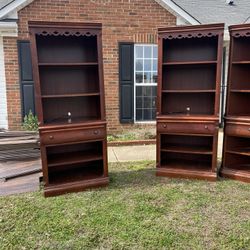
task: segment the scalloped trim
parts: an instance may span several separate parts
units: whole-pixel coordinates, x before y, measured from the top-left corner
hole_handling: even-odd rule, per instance
[[[232,36],[236,38],[243,37],[250,37],[250,30],[245,30],[247,31],[237,31],[233,33],[232,32]]]
[[[209,31],[211,32],[205,32],[207,33],[201,32],[184,33],[182,32],[174,33],[170,33],[160,34],[159,36],[164,39],[170,39],[168,40],[176,39],[193,38],[198,38],[209,37],[213,37],[217,36],[221,34],[221,32]]]
[[[65,37],[74,36],[78,37],[82,36],[86,36],[88,37],[92,36],[96,36],[100,33],[97,31],[91,30],[63,30],[57,29],[59,30],[41,30],[36,32],[36,35],[41,36],[67,36]]]

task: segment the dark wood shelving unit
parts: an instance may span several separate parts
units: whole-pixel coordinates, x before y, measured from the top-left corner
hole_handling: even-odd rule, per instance
[[[158,66],[159,70],[158,81],[157,141],[157,168],[156,175],[161,176],[203,179],[214,181],[217,177],[217,147],[218,137],[220,90],[222,55],[224,24],[214,24],[212,25],[186,26],[180,27],[160,28],[158,32],[159,38],[159,57]]]
[[[33,70],[35,85],[36,106],[39,122],[44,186],[44,193],[46,197],[72,192],[81,191],[87,188],[104,186],[108,184],[107,149],[104,94],[102,48],[101,33],[102,28],[101,24],[67,23],[29,22],[29,29],[31,36],[31,43]]]
[[[222,166],[220,172],[222,176],[250,183],[250,107],[250,35],[250,24],[244,24],[242,25],[234,25],[229,27],[230,37],[229,71],[228,74],[228,82],[227,105],[225,117],[224,142]]]

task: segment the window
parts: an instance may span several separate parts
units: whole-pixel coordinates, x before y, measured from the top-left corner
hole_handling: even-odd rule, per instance
[[[158,59],[157,61],[158,53],[157,45],[144,45],[135,45],[134,54],[135,65],[134,76],[135,87],[134,91],[135,95],[135,118],[134,116],[136,122],[154,121],[156,118],[156,107],[157,85],[157,67]]]

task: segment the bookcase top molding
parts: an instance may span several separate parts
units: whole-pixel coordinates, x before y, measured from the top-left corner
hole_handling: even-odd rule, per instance
[[[74,36],[78,37],[83,36],[96,36],[100,34],[101,32],[102,25],[98,23],[80,23],[50,22],[31,21],[29,24],[30,33],[33,33],[39,36],[67,36],[65,37]]]
[[[232,37],[237,37],[235,38],[244,37],[250,37],[250,24],[244,24],[240,25],[235,25],[229,26],[229,30]]]
[[[224,24],[222,23],[220,24],[199,25],[187,26],[170,27],[164,28],[159,28],[158,30],[159,38],[172,40],[173,39],[195,38],[212,37],[222,35],[223,35],[224,28]]]

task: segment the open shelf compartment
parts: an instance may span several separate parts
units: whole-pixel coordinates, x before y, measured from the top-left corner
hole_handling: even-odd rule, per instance
[[[206,155],[194,154],[192,155],[188,153],[165,152],[161,152],[161,168],[164,168],[176,170],[192,171],[201,172],[205,171],[206,172],[212,171],[212,156],[210,155]]]
[[[49,184],[58,184],[76,181],[80,181],[87,180],[95,178],[102,177],[104,172],[103,159],[103,150],[102,141],[97,141],[95,142],[86,142],[71,144],[52,146],[46,147],[47,154],[47,158],[49,177]]]
[[[97,46],[97,37],[95,36],[85,37],[87,36],[78,36],[80,37],[72,36],[63,36],[60,35],[56,36],[36,36],[37,46],[38,62],[41,63],[81,63],[86,62],[95,63],[98,61]]]
[[[100,91],[99,85],[98,66],[89,66],[83,67],[79,66],[69,67],[61,67],[55,66],[57,67],[40,67],[39,71],[40,75],[41,91],[41,96],[58,95],[62,95],[66,94],[68,95],[94,93],[99,93]]]
[[[101,115],[100,110],[100,96],[83,96],[81,97],[73,97],[51,98],[47,98],[42,101],[43,105],[44,115],[44,124],[48,125],[56,123],[67,124],[75,121],[76,120],[88,121],[95,120],[99,120]],[[70,112],[71,116],[69,118],[68,114]]]
[[[162,134],[161,137],[161,151],[164,152],[182,153],[186,154],[199,155],[212,155],[213,148],[213,137],[211,136],[208,137],[202,136],[176,135],[166,134]]]
[[[215,107],[215,93],[202,93],[204,92],[196,93],[176,93],[172,92],[174,93],[163,93],[162,96],[162,114],[165,115],[185,114],[194,115],[213,115],[215,111],[214,109]]]
[[[218,38],[217,36],[215,37],[190,38],[176,39],[164,39],[163,44],[163,63],[180,62],[198,62],[217,61]]]
[[[216,86],[216,65],[183,65],[181,66],[163,66],[163,73],[162,90],[177,90],[182,91],[191,90],[214,90],[215,92]]]

